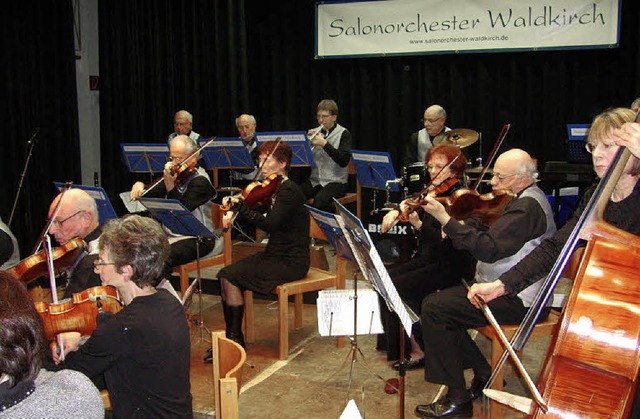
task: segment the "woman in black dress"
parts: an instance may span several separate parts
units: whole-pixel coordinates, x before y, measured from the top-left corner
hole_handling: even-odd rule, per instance
[[[425,295],[460,283],[461,278],[473,279],[475,262],[468,252],[454,249],[449,239],[442,239],[441,224],[427,213],[420,209],[409,214],[409,220],[418,236],[420,247],[415,256],[404,264],[391,268],[389,274],[402,300],[418,315],[422,300]],[[436,197],[447,197],[464,186],[460,180],[468,160],[457,145],[442,144],[430,148],[425,157],[426,165],[431,178],[430,194]],[[381,311],[383,324],[387,338],[386,347],[388,360],[397,360],[399,356],[399,322],[396,316],[384,307]],[[424,353],[421,347],[420,327],[415,327],[414,332],[406,342],[405,351],[408,358],[405,365],[405,369],[416,369],[424,366]],[[383,218],[382,230],[388,230],[399,215],[399,211],[393,209]],[[406,212],[408,208],[404,200],[400,205],[400,210]],[[396,361],[394,368],[399,366]]]
[[[286,142],[270,141],[260,145],[258,149],[260,168],[263,179],[269,179],[274,176],[269,186],[276,185],[266,214],[253,210],[243,201],[233,197],[225,198],[224,206],[232,202],[234,211],[228,211],[223,218],[223,227],[229,227],[236,212],[238,216],[269,234],[269,239],[265,250],[221,269],[217,277],[220,281],[224,316],[226,325],[226,337],[245,347],[244,338],[241,328],[244,309],[243,290],[247,289],[264,294],[271,292],[278,285],[303,278],[307,273],[310,265],[309,254],[309,214],[304,206],[305,197],[298,185],[287,178],[287,171],[291,162],[292,152],[290,147]]]

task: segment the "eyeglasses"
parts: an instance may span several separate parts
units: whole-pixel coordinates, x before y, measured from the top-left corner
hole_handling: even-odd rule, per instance
[[[519,175],[517,174],[505,175],[498,172],[493,172],[493,176],[496,177],[501,181],[502,181],[508,178]]]
[[[420,121],[423,125],[425,123],[429,123],[431,124],[435,123],[441,119],[441,117],[436,117],[438,118],[426,118],[420,119]]]
[[[591,154],[599,147],[600,147],[605,151],[609,150],[610,149],[616,145],[607,143],[602,142],[600,142],[596,144],[592,143],[586,143],[585,146],[586,151]]]
[[[171,156],[167,156],[167,160],[168,162],[172,162],[176,161],[180,162],[185,158],[183,157]]]
[[[57,228],[62,228],[63,224],[70,219],[81,213],[85,211],[86,210],[79,210],[77,212],[62,220],[55,220],[52,222],[52,226],[54,226]]]
[[[96,268],[108,265],[115,265],[115,263],[111,262],[104,262],[100,259],[97,259],[93,261],[93,264],[95,268]]]

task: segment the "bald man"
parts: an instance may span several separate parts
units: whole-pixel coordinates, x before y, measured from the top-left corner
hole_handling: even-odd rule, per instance
[[[424,128],[412,134],[409,141],[406,145],[405,152],[403,158],[403,164],[407,166],[417,162],[424,162],[427,151],[433,146],[447,142],[446,132],[451,130],[445,126],[447,117],[446,111],[439,105],[435,104],[427,108],[424,112],[422,120]]]
[[[443,206],[436,200],[427,198],[428,202],[423,208],[440,222],[455,248],[469,251],[478,261],[476,268],[476,281],[480,283],[492,282],[531,251],[544,239],[552,235],[556,229],[553,219],[553,213],[544,193],[536,184],[537,173],[535,160],[523,150],[513,149],[501,154],[495,162],[491,184],[493,190],[506,189],[517,195],[507,206],[501,216],[489,227],[472,218],[461,222],[450,217]],[[422,302],[421,319],[425,349],[425,379],[430,382],[448,386],[448,395],[434,403],[416,406],[415,412],[419,417],[437,418],[453,416],[470,417],[473,413],[472,400],[479,397],[491,374],[491,367],[469,335],[467,329],[484,326],[488,323],[481,310],[475,308],[467,298],[467,289],[461,285],[428,295]],[[539,280],[515,296],[503,296],[492,301],[488,304],[500,324],[520,324],[541,285]],[[464,367],[473,369],[474,375],[470,389],[465,388]],[[549,313],[546,309],[539,320],[544,320]]]
[[[63,298],[70,298],[73,293],[77,293],[92,287],[101,285],[100,276],[94,272],[93,260],[97,259],[97,246],[101,231],[99,224],[99,215],[96,202],[88,193],[80,189],[70,189],[55,197],[50,206],[48,214],[49,219],[53,218],[49,233],[53,235],[58,243],[62,245],[74,238],[79,237],[87,243],[87,247],[77,260],[73,267],[65,274],[67,283]],[[56,206],[60,204],[56,213]]]

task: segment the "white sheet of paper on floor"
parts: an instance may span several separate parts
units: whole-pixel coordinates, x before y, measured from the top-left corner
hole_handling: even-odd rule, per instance
[[[353,335],[354,323],[354,289],[346,290],[320,290],[317,301],[318,323],[319,335],[324,336],[338,336]],[[383,333],[380,317],[380,310],[376,291],[369,289],[358,289],[357,294],[357,334],[362,335]]]
[[[354,400],[352,399],[351,399],[340,416],[340,419],[362,419],[362,417],[360,413]]]

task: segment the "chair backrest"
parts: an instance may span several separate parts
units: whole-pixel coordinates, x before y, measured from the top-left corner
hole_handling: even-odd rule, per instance
[[[246,352],[239,344],[226,338],[224,331],[212,331],[213,365],[215,413],[216,418],[238,418],[238,396],[240,391],[242,380],[242,369],[246,359]]]

